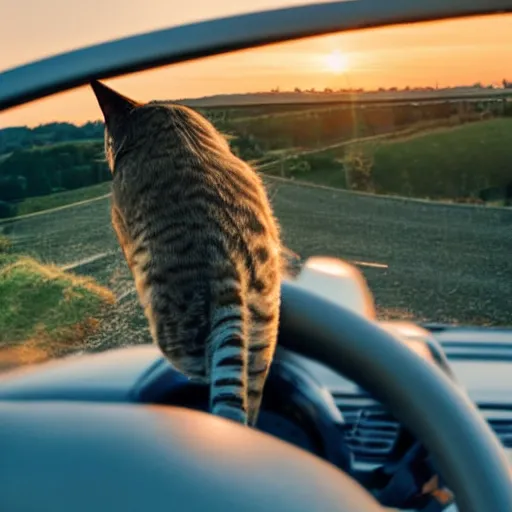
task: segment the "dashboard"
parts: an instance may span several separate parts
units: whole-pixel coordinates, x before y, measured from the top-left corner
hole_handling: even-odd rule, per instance
[[[323,365],[282,348],[278,348],[267,383],[258,425],[259,429],[296,445],[325,459],[362,480],[387,464],[396,456],[397,447],[406,430],[378,401],[354,383]],[[21,369],[0,375],[0,400],[48,400],[120,402],[169,405],[208,410],[208,390],[206,386],[191,383],[167,362],[154,345],[127,346],[101,353],[76,355],[60,360]],[[512,329],[469,328],[428,325],[422,327],[397,322],[382,325],[401,336],[404,342],[422,356],[443,367],[465,389],[504,445],[512,462]]]
[[[512,449],[512,329],[500,329],[453,327],[429,325],[425,326],[444,354],[455,379],[465,390],[487,420],[506,448]],[[358,423],[353,432],[353,438],[350,442],[357,462],[363,465],[373,465],[383,463],[391,450],[399,428],[398,422],[387,412],[385,407],[352,382],[317,363],[297,356],[300,364],[328,389],[347,424],[355,424],[357,417],[363,414],[364,421]]]

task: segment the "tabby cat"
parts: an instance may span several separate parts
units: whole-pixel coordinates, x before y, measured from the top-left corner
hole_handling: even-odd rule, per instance
[[[213,414],[252,426],[256,423],[264,386],[276,346],[279,317],[282,266],[280,235],[262,180],[252,168],[232,153],[226,140],[207,119],[191,109],[181,105],[156,102],[141,104],[122,95],[95,80],[91,85],[105,119],[105,153],[113,177],[111,214],[113,226],[134,280],[139,299],[148,321],[152,338],[174,367],[194,381],[208,382],[210,387],[210,410]]]

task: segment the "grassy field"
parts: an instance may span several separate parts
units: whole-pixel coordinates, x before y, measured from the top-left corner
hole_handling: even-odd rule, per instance
[[[69,191],[61,192],[49,195],[29,198],[20,203],[18,209],[18,215],[23,215],[51,209],[86,200],[95,198],[109,193],[111,186],[110,182],[106,182],[100,184]]]
[[[263,172],[344,189],[348,188],[376,193],[454,201],[475,197],[480,190],[494,183],[506,183],[510,178],[512,166],[512,145],[509,141],[512,130],[512,119],[500,118],[454,126],[435,127],[435,123],[421,123],[398,132],[374,136],[370,142],[346,141],[326,149],[301,151],[297,150],[276,150],[267,152],[266,159],[276,163],[262,166]],[[18,216],[46,210],[101,196],[110,192],[110,181],[100,184],[38,197],[28,198],[18,205]],[[365,173],[369,176],[361,182],[360,175]]]
[[[318,184],[347,188],[386,195],[466,202],[477,197],[479,191],[494,184],[506,184],[512,177],[512,147],[510,143],[512,131],[512,119],[502,118],[471,123],[454,127],[446,127],[387,136],[379,140],[351,144],[323,151],[317,151],[272,167],[268,172]]]
[[[89,139],[86,139],[71,141],[64,140],[60,142],[56,142],[48,145],[36,146],[30,149],[33,151],[38,151],[43,152],[52,151],[59,148],[65,148],[71,144],[78,146],[86,146],[93,147],[96,149],[103,149],[104,145],[103,139],[97,138],[93,138]]]
[[[512,119],[494,119],[465,125],[442,131],[417,135],[401,140],[391,141],[367,147],[369,154],[373,161],[371,175],[376,193],[440,199],[453,199],[469,197],[494,183],[506,183],[512,177]]]
[[[97,284],[90,278],[67,273],[52,265],[45,265],[32,258],[9,252],[4,236],[0,242],[0,294],[3,306],[0,310],[0,370],[13,366],[37,362],[76,351],[84,348],[85,340],[100,328],[100,318],[114,302],[115,298],[111,291]]]
[[[256,164],[267,173],[342,188],[387,194],[458,201],[477,197],[482,188],[503,187],[509,174],[511,149],[508,138],[512,125],[512,120],[499,104],[461,104],[444,101],[430,104],[417,103],[357,105],[353,104],[313,104],[267,105],[201,109],[228,139],[234,152],[245,160]],[[101,123],[80,127],[67,123],[53,123],[34,130],[21,129],[18,142],[24,146],[12,150],[16,137],[4,146],[5,155],[0,155],[0,200],[7,202],[0,205],[0,216],[5,217],[28,214],[99,196],[107,192],[110,174],[105,161],[102,140],[98,138],[103,130]],[[390,141],[406,135],[428,132],[429,136]]]

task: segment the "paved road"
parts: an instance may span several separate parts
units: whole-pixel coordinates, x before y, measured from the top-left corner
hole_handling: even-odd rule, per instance
[[[275,180],[268,180],[275,211],[281,222],[285,243],[304,257],[321,253],[349,259],[387,264],[389,268],[362,268],[376,297],[380,316],[388,318],[413,318],[421,320],[492,325],[512,324],[512,210],[451,205],[360,195],[333,189],[319,188]],[[0,225],[0,231],[8,230],[20,248],[52,262],[66,264],[104,252],[112,252],[111,256],[92,265],[87,271],[122,294],[132,285],[109,223],[109,199],[104,199],[72,208],[17,221],[11,224]],[[123,301],[126,315],[130,315],[130,309],[136,305]]]
[[[386,316],[411,316],[422,320],[486,324],[512,324],[512,210],[437,204],[425,202],[357,195],[346,192],[274,183],[276,211],[284,228],[284,237],[287,244],[304,256],[322,253],[350,259],[386,263],[389,269],[363,269],[381,310]]]

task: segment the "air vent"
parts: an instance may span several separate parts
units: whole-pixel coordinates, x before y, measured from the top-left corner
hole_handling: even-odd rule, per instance
[[[399,422],[390,415],[382,405],[369,397],[363,395],[343,394],[334,392],[333,397],[338,408],[341,412],[345,421],[345,439],[352,451],[357,462],[376,464],[381,464],[385,462],[391,451],[397,438],[399,430]],[[505,447],[512,448],[512,410],[500,408],[494,404],[482,403],[477,405],[482,414]]]
[[[379,464],[385,462],[395,443],[399,429],[399,424],[383,407],[371,399],[359,396],[333,394],[335,401],[345,420],[345,438],[354,455],[356,461],[361,462]]]

